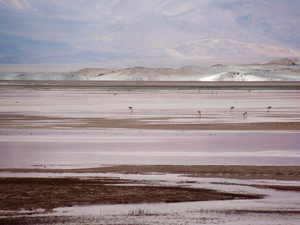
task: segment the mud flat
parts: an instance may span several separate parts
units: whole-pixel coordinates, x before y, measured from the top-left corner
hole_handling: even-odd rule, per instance
[[[166,174],[180,174],[189,177],[215,178],[238,179],[272,180],[293,181],[300,181],[300,166],[258,166],[236,165],[117,165],[113,166],[106,166],[95,168],[69,169],[21,169],[0,169],[0,172],[23,173],[34,173],[63,174],[67,173],[74,174],[86,174],[88,173],[97,175],[98,174],[116,173],[117,174]]]
[[[163,186],[159,185],[155,186],[149,182],[140,180],[129,180],[102,178],[91,178],[87,179],[73,178],[0,178],[1,201],[0,206],[1,210],[28,210],[43,209],[47,211],[51,211],[55,208],[79,205],[122,204],[145,203],[166,203],[179,202],[202,201],[221,200],[244,199],[252,199],[262,197],[257,195],[252,195],[229,193],[223,193],[207,189],[198,189],[179,187]]]
[[[9,170],[11,176],[0,178],[1,201],[0,224],[68,224],[72,223],[93,224],[142,224],[163,223],[167,224],[182,223],[214,224],[218,223],[233,224],[245,223],[250,224],[264,224],[268,223],[275,224],[281,224],[287,221],[291,224],[297,224],[300,212],[298,198],[300,193],[299,182],[293,181],[291,174],[297,175],[299,167],[271,167],[242,167],[206,166],[202,167],[196,166],[115,166],[104,168],[94,168],[83,170],[73,170],[76,176],[72,177],[71,170],[46,170],[38,177],[34,177],[40,170]],[[250,174],[261,173],[266,179],[259,180],[245,179],[240,179],[245,173]],[[201,171],[206,173],[219,171],[219,173],[207,178],[194,177],[196,171]],[[267,180],[275,178],[269,174],[278,172],[288,173],[277,177],[286,181]],[[157,173],[156,171],[175,172],[182,171],[185,175]],[[64,171],[64,177],[58,176]],[[14,177],[12,172],[21,177]],[[226,178],[231,173],[230,180]],[[221,176],[222,172],[228,175]],[[6,170],[1,170],[3,175]]]
[[[13,115],[7,114],[0,114],[0,123],[3,128],[11,127],[12,123],[16,126],[18,126],[22,129],[30,129],[34,128],[39,129],[41,128],[52,129],[59,126],[61,128],[88,129],[108,129],[112,128],[131,129],[161,130],[242,130],[246,131],[255,130],[299,130],[300,126],[300,122],[274,122],[238,123],[210,124],[208,123],[204,124],[186,123],[182,124],[174,123],[165,123],[173,118],[168,116],[151,118],[131,118],[127,119],[119,118],[114,119],[104,118],[81,118],[41,116],[30,116],[17,114]],[[154,120],[154,124],[150,122]]]

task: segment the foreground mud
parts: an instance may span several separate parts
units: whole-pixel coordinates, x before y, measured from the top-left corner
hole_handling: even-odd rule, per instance
[[[152,203],[159,203],[163,202],[167,203],[176,202],[202,201],[217,200],[244,199],[248,199],[261,198],[257,195],[251,195],[227,193],[223,193],[212,190],[204,189],[184,188],[186,187],[154,186],[144,181],[113,179],[102,179],[58,178],[0,178],[0,210],[23,210],[44,209],[48,211],[58,207],[64,207],[76,205],[109,204]]]
[[[131,166],[122,165],[107,167],[66,170],[46,169],[35,170],[23,169],[2,169],[3,174],[17,172],[18,177],[0,177],[0,224],[137,224],[255,224],[280,224],[288,220],[291,224],[297,224],[299,213],[297,197],[300,190],[296,180],[299,175],[299,167],[295,166],[179,166],[172,165],[168,166]],[[78,214],[69,214],[78,206],[84,206],[89,207],[110,207],[114,209],[113,213],[99,210],[95,211],[87,210],[88,214],[82,211]],[[216,179],[209,179],[209,184],[197,177],[212,174]],[[177,175],[163,174],[163,172],[185,174],[170,182]],[[178,204],[182,206],[177,211],[170,210],[169,206],[173,207]],[[39,178],[32,178],[31,174],[38,175],[38,172],[43,172]],[[62,174],[68,175],[76,177],[54,177]],[[261,181],[246,178],[261,177]],[[72,207],[60,209],[60,215],[57,207]],[[128,210],[121,208],[129,204]],[[161,203],[159,204],[138,204],[140,203]],[[244,180],[235,179],[245,176]],[[281,181],[275,181],[277,176]],[[229,181],[229,177],[236,180]],[[18,176],[26,176],[22,178]]]
[[[265,224],[266,220],[259,222],[259,220],[262,216],[269,219],[269,221],[278,221],[270,224],[287,224],[286,221],[296,221],[288,224],[296,224],[299,212],[300,211],[280,211],[276,212],[251,210],[247,211],[237,210],[233,211],[217,212],[215,217],[198,217],[194,215],[200,212],[190,212],[190,214],[196,217],[191,217],[186,215],[166,214],[160,214],[145,212],[142,211],[135,214],[130,212],[126,215],[104,215],[97,216],[93,215],[87,216],[55,216],[49,217],[45,216],[35,217],[27,217],[11,218],[4,220],[0,220],[0,224],[12,225],[31,224],[47,224],[51,225],[56,224],[58,225],[65,224],[137,224],[151,225],[152,224],[249,224],[243,219],[245,216],[253,218],[252,222],[258,224]],[[233,215],[235,216],[228,219],[221,218],[227,215]]]

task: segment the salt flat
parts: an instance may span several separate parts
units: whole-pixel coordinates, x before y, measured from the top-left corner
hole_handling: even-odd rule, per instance
[[[3,88],[1,92],[1,112],[0,116],[1,132],[1,146],[2,157],[0,161],[0,167],[30,167],[34,165],[80,165],[91,166],[105,164],[173,164],[187,165],[208,164],[233,164],[298,165],[299,161],[300,95],[300,91],[294,90],[254,90],[250,92],[246,90],[220,90],[216,91],[204,90],[171,90],[167,91],[153,90],[79,90],[67,89],[63,90],[25,89],[11,89]],[[12,151],[20,153],[15,156],[11,155]],[[133,107],[133,113],[128,108],[129,106]],[[247,118],[242,114],[247,111]]]
[[[115,177],[137,182],[148,180],[147,186],[159,186],[172,185],[176,187],[203,188],[218,190],[223,192],[266,195],[262,200],[234,200],[201,202],[171,203],[99,206],[54,209],[54,213],[38,215],[46,210],[36,208],[28,211],[1,211],[0,221],[12,223],[16,222],[16,215],[33,214],[33,217],[18,219],[19,223],[43,223],[58,224],[62,222],[107,223],[117,224],[121,221],[133,221],[140,224],[148,224],[152,221],[168,224],[176,223],[237,224],[241,222],[261,224],[269,223],[278,224],[288,220],[290,224],[297,224],[299,212],[297,193],[291,190],[299,187],[298,180],[300,133],[300,91],[293,87],[285,88],[280,87],[272,88],[264,86],[250,91],[246,84],[241,88],[232,90],[228,87],[214,86],[212,90],[208,87],[200,89],[196,86],[188,89],[167,86],[155,88],[137,88],[122,87],[110,88],[108,84],[104,87],[80,85],[79,81],[73,85],[57,82],[52,83],[24,82],[17,81],[1,85],[0,94],[0,104],[1,108],[0,121],[1,126],[0,135],[0,176],[4,185],[8,185],[7,180],[10,176],[16,182],[20,182],[27,177],[34,177],[34,182],[51,182],[40,178],[59,178],[62,185],[71,177],[89,179],[108,177]],[[283,191],[268,188],[277,188],[285,185],[291,189]],[[215,165],[205,172],[206,165]],[[22,193],[22,199],[31,195]],[[141,165],[132,170],[131,165]],[[145,170],[142,165],[152,166]],[[247,118],[242,114],[247,111]],[[132,113],[128,107],[134,108]],[[125,167],[112,166],[118,164]],[[144,175],[129,175],[139,173]],[[196,168],[197,174],[193,173]]]

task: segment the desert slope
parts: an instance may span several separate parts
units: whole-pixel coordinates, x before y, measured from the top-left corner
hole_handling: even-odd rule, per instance
[[[121,69],[86,68],[81,70],[75,71],[73,75],[76,76],[83,76],[90,80],[101,80],[142,81],[300,81],[300,62],[296,59],[279,59],[267,63],[259,64],[254,64],[234,66],[229,66],[218,64],[211,67],[191,66],[187,66],[175,69],[171,68],[155,68],[137,67]]]
[[[238,81],[242,82],[247,81],[300,81],[300,62],[296,59],[279,59],[268,62],[264,62],[256,64],[235,65],[228,65],[216,64],[212,66],[204,67],[205,66],[192,65],[175,68],[153,67],[139,67],[117,68],[96,68],[97,64],[94,68],[86,68],[69,72],[30,72],[16,71],[0,72],[0,80],[40,80],[45,81],[49,80],[68,81],[83,81],[87,80],[94,81],[218,81]]]

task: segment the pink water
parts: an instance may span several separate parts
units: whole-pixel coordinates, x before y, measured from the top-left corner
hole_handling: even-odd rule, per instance
[[[167,164],[190,165],[198,164],[225,165],[237,164],[244,165],[300,165],[300,132],[266,131],[247,132],[233,131],[171,131],[149,130],[124,130],[120,129],[98,130],[31,130],[21,131],[12,129],[1,131],[0,135],[1,139],[0,146],[0,167],[25,167],[40,166],[79,167],[86,166],[90,167],[111,164]]]

